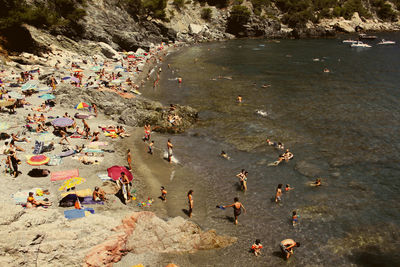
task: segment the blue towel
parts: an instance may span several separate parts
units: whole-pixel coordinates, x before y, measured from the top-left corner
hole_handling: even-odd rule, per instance
[[[104,205],[104,202],[102,201],[94,201],[92,197],[93,196],[88,196],[90,197],[85,197],[83,201],[81,201],[81,204],[85,205],[89,205],[96,204]]]
[[[88,211],[92,213],[93,214],[95,213],[94,209],[90,208],[86,208],[78,210],[80,209],[65,210],[64,213],[65,217],[70,220],[85,217],[85,211]]]

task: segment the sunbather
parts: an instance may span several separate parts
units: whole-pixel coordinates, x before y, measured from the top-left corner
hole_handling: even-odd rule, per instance
[[[106,199],[105,195],[107,194],[102,189],[97,186],[96,186],[93,192],[93,193],[92,197],[94,201],[105,201]]]
[[[51,206],[52,204],[51,202],[47,201],[43,201],[35,200],[34,196],[33,198],[34,193],[33,192],[29,192],[29,197],[28,195],[26,207],[28,208],[32,208],[42,206]]]

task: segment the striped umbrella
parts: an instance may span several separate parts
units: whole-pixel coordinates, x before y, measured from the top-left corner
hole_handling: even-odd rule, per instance
[[[61,191],[73,188],[77,185],[81,184],[86,181],[85,178],[79,177],[74,177],[65,181],[61,187],[60,186],[59,191]]]
[[[89,108],[90,106],[90,105],[84,102],[81,102],[74,107],[76,109],[78,109]]]
[[[0,100],[0,107],[5,107],[13,105],[15,102],[15,100]]]
[[[49,162],[50,158],[44,155],[37,155],[30,157],[27,161],[28,164],[34,166],[38,166],[46,164]]]

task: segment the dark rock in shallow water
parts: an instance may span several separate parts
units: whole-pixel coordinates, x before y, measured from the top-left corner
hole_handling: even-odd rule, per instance
[[[135,127],[139,126],[143,126],[147,123],[151,124],[154,131],[165,133],[180,133],[191,127],[197,120],[198,116],[198,112],[194,109],[188,106],[175,105],[175,109],[171,112],[169,107],[164,107],[161,103],[140,97],[128,99],[122,97],[117,94],[112,92],[78,88],[67,84],[60,84],[56,90],[57,100],[61,106],[67,107],[71,107],[82,101],[97,104],[98,109],[120,123]],[[168,120],[169,114],[176,115],[180,118],[180,121],[173,125]]]

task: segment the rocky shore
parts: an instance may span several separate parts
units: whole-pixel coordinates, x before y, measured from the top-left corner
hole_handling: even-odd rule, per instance
[[[22,162],[19,169],[22,173],[15,179],[3,173],[4,183],[0,200],[0,234],[5,237],[0,242],[0,265],[5,266],[110,266],[128,253],[137,253],[142,255],[142,263],[151,265],[158,258],[151,252],[193,252],[200,249],[222,248],[236,242],[235,238],[218,236],[214,231],[201,231],[198,225],[179,217],[166,220],[158,218],[154,213],[142,211],[135,200],[125,206],[114,194],[118,191],[114,183],[107,182],[102,183],[97,176],[98,172],[103,172],[112,165],[124,165],[126,161],[126,143],[122,140],[112,140],[102,136],[99,140],[111,142],[107,147],[110,151],[97,163],[89,166],[85,165],[75,158],[65,158],[61,166],[45,166],[51,172],[74,168],[79,169],[79,175],[86,178],[85,187],[101,186],[107,194],[108,199],[104,205],[94,205],[95,214],[74,220],[67,220],[63,213],[65,209],[57,206],[62,197],[58,189],[61,183],[50,181],[49,177],[41,178],[33,178],[27,175],[32,167],[26,164],[26,159],[32,152],[34,140],[40,135],[28,132],[24,135],[33,142],[17,144],[27,152],[17,152]],[[3,62],[2,69],[9,80],[11,73],[18,73],[39,68],[41,74],[35,73],[33,79],[46,84],[52,76],[57,77],[59,84],[54,92],[56,105],[50,110],[45,112],[45,116],[62,117],[64,113],[75,114],[76,110],[72,107],[81,101],[97,103],[99,115],[88,120],[90,128],[96,129],[101,125],[123,125],[133,138],[138,140],[142,138],[142,128],[133,128],[149,122],[158,132],[179,133],[191,126],[197,120],[197,111],[189,107],[175,105],[175,111],[183,122],[177,127],[172,127],[167,121],[167,115],[170,107],[164,107],[160,103],[137,96],[125,98],[113,91],[83,88],[71,85],[69,81],[65,82],[60,78],[71,73],[71,62],[79,63],[90,62],[94,55],[98,61],[118,62],[120,54],[106,44],[99,50],[91,50],[90,46],[80,51],[84,44],[71,41],[64,43],[65,39],[57,41],[51,36],[37,32],[36,38],[41,38],[44,43],[50,39],[55,41],[40,56],[24,53]],[[20,190],[33,190],[33,188],[49,189],[49,200],[54,204],[46,209],[26,209],[14,203],[12,196]],[[1,131],[8,134],[23,131],[27,115],[35,111],[31,109],[42,104],[42,100],[35,94],[24,98],[30,105],[16,109],[16,114],[0,113],[1,122],[8,122],[11,128]],[[135,196],[139,202],[150,196],[146,191],[146,184],[151,183],[145,171],[139,173],[134,170],[135,178],[132,182],[136,192]],[[139,84],[160,61],[153,58],[141,66],[142,71],[132,78],[133,84]],[[55,150],[50,154],[61,153],[63,146],[58,144],[59,138],[54,136]],[[81,145],[89,142],[82,139],[76,140],[69,139],[73,145]],[[162,51],[152,55],[167,56],[168,48]],[[20,90],[6,87],[10,92]],[[162,155],[159,162],[163,163]],[[38,31],[32,27],[32,32]]]

